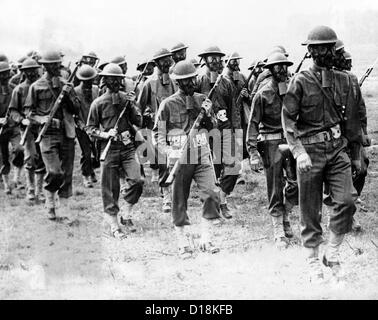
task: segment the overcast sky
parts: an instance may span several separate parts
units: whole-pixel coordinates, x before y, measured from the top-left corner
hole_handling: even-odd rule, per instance
[[[193,57],[206,47],[214,44],[219,46],[224,52],[237,51],[246,58],[243,63],[249,63],[252,59],[266,55],[274,45],[282,44],[299,53],[292,58],[298,58],[304,49],[299,45],[307,36],[308,31],[316,25],[325,24],[334,28],[339,35],[346,37],[343,33],[342,18],[345,12],[352,10],[378,10],[378,1],[369,0],[337,1],[321,0],[311,1],[289,0],[251,0],[220,0],[216,1],[202,0],[126,0],[83,0],[66,0],[62,1],[50,0],[1,0],[0,41],[0,51],[5,53],[14,61],[31,49],[42,51],[51,47],[57,47],[66,53],[66,60],[75,59],[85,52],[94,50],[104,61],[119,54],[125,55],[132,70],[140,58],[150,56],[161,47],[169,48],[180,41],[190,46],[188,56]],[[298,22],[305,27],[298,28]]]

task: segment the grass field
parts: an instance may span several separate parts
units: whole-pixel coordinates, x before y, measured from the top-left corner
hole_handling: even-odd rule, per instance
[[[192,259],[181,261],[176,255],[176,244],[170,214],[165,214],[160,211],[162,200],[147,179],[145,189],[140,201],[136,207],[134,220],[138,230],[123,241],[117,241],[103,236],[102,205],[99,182],[94,189],[83,189],[79,169],[74,172],[74,196],[70,200],[60,203],[57,213],[62,219],[58,222],[48,221],[42,205],[27,206],[24,199],[25,191],[20,194],[6,197],[1,186],[0,196],[0,299],[208,299],[378,299],[378,213],[377,193],[378,149],[370,148],[368,152],[371,164],[363,196],[367,212],[359,212],[357,216],[365,230],[359,234],[348,234],[341,250],[345,280],[337,284],[329,280],[322,285],[311,285],[308,280],[304,254],[299,238],[300,230],[298,213],[296,209],[291,219],[296,236],[287,250],[280,251],[273,246],[271,223],[267,211],[265,179],[263,174],[256,174],[250,185],[238,185],[229,202],[234,211],[234,218],[216,228],[216,240],[221,249],[220,253],[213,255],[199,253]],[[369,129],[372,133],[378,126],[377,97],[378,79],[373,74],[364,85],[363,91],[368,109]],[[189,202],[189,215],[194,233],[198,230],[201,205],[195,190]],[[378,144],[378,137],[375,132],[372,137]],[[79,151],[75,159],[78,168]],[[323,228],[327,234],[326,219]],[[327,281],[331,275],[326,271]],[[354,254],[359,248],[361,254]],[[362,75],[363,68],[357,74]]]

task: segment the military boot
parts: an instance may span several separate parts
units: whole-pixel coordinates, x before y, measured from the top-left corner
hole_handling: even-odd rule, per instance
[[[226,197],[227,197],[226,193],[221,190],[220,191],[220,203],[221,201],[220,207],[220,211],[222,215],[225,219],[231,219],[232,217],[232,216],[229,209],[227,205],[227,202]]]
[[[133,223],[131,218],[132,216],[133,207],[134,205],[127,202],[126,203],[125,208],[119,214],[119,218],[120,224],[126,228],[129,232],[136,232],[137,230]]]
[[[92,181],[91,181],[89,176],[83,176],[83,181],[84,187],[89,188],[93,188],[93,186]]]
[[[293,206],[290,202],[286,202],[285,205],[285,210],[283,216],[283,226],[285,237],[290,238],[292,238],[294,235],[293,231],[290,224],[289,215],[291,214]]]
[[[42,203],[46,201],[43,190],[43,186],[44,174],[38,173],[36,173],[36,188],[35,195],[37,200]]]
[[[212,221],[202,217],[201,220],[201,226],[200,224],[201,229],[200,246],[200,250],[204,252],[208,252],[212,254],[218,253],[221,250],[217,246],[213,244],[212,240],[213,230],[213,225]]]
[[[35,199],[35,175],[34,171],[28,170],[26,170],[26,182],[27,188],[26,197],[28,201],[34,201]]]
[[[54,220],[56,219],[55,204],[55,192],[52,192],[45,190],[46,196],[46,202],[47,216],[49,220]]]
[[[307,252],[307,261],[309,269],[309,281],[315,284],[321,283],[324,280],[324,276],[319,258],[319,247],[314,247],[316,248],[306,248]]]
[[[26,188],[25,187],[21,180],[22,170],[23,172],[23,167],[14,167],[14,174],[13,183],[16,189],[17,188],[18,190],[22,189]]]
[[[285,236],[283,228],[283,216],[277,216],[279,217],[271,216],[273,225],[274,239],[276,245],[278,249],[283,249],[287,248],[288,244],[288,241],[286,237]]]
[[[341,275],[341,268],[339,260],[339,250],[344,238],[344,234],[339,235],[335,234],[332,230],[330,230],[327,250],[323,256],[323,263],[325,266],[330,268],[332,272],[332,274],[335,278],[339,278]]]
[[[11,193],[11,187],[9,183],[9,175],[7,174],[3,174],[2,177],[4,186],[4,190],[5,194],[10,195]]]

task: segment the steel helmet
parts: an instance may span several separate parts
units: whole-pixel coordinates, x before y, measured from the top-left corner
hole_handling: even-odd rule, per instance
[[[338,51],[344,49],[344,44],[342,40],[338,39],[337,40],[335,44],[335,48],[337,52]]]
[[[289,66],[293,65],[293,62],[289,61],[285,55],[283,53],[275,52],[269,56],[267,61],[264,66],[264,68],[267,68],[273,65],[280,64],[285,64]]]
[[[11,69],[9,63],[5,61],[0,61],[0,73],[8,71],[12,70]]]
[[[112,63],[108,63],[99,74],[101,76],[105,76],[120,77],[124,78],[125,76],[121,68],[118,64]]]
[[[137,64],[137,66],[136,70],[141,71],[143,71],[145,67],[147,64],[151,64],[155,66],[155,62],[152,60],[146,60],[148,59],[144,60],[143,62]]]
[[[218,46],[211,46],[207,48],[202,52],[197,55],[202,58],[208,55],[216,55],[225,56],[225,55],[220,49]]]
[[[119,64],[117,65],[122,65],[127,63],[124,56],[118,56],[110,60],[110,63]]]
[[[183,49],[187,49],[189,47],[184,44],[180,42],[180,43],[177,44],[171,48],[170,52],[173,53],[179,51]]]
[[[4,53],[0,53],[0,61],[3,61],[8,62],[8,58],[7,57]]]
[[[243,59],[243,57],[242,57],[236,52],[232,53],[231,56],[229,55],[226,56],[225,60],[226,64],[229,59],[232,60],[236,60]]]
[[[62,57],[60,52],[58,51],[45,51],[47,52],[43,53],[41,59],[40,59],[37,61],[41,64],[55,63],[62,62]]]
[[[94,79],[97,75],[97,71],[92,67],[88,65],[84,64],[78,70],[76,76],[78,79],[82,81]]]
[[[90,52],[87,54],[83,54],[82,58],[83,57],[88,57],[96,59],[99,59],[97,55],[95,54],[97,53],[95,53],[91,51],[92,52]]]
[[[337,39],[337,36],[334,30],[329,27],[325,26],[318,26],[314,28],[309,32],[308,37],[306,41],[301,44],[304,45],[312,45],[329,44],[336,43]]]
[[[197,76],[197,72],[196,68],[193,63],[187,60],[184,60],[180,61],[174,66],[172,75],[171,75],[173,79],[178,80],[182,79],[191,78]]]
[[[276,47],[275,45],[269,55],[273,54],[274,52],[278,52],[283,53],[287,58],[289,55],[286,50],[282,45],[277,45]]]
[[[172,54],[168,49],[164,48],[163,48],[159,50],[153,55],[153,60],[157,60],[165,57],[172,56]]]
[[[32,69],[36,69],[41,67],[35,60],[35,59],[28,57],[30,58],[26,58],[22,63],[21,67],[18,68],[21,70]]]
[[[252,70],[255,66],[257,64],[256,68],[257,67],[263,67],[265,65],[264,62],[263,62],[260,60],[254,59],[256,60],[253,60],[249,68],[248,69],[248,70]]]

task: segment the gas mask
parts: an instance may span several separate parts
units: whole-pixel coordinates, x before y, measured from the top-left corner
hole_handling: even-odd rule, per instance
[[[228,68],[232,71],[233,75],[232,76],[234,81],[239,81],[240,79],[240,75],[239,70],[240,72],[240,66],[239,68],[240,63],[238,59],[231,59],[228,64]]]
[[[61,66],[61,63],[59,62],[55,63],[50,63],[44,64],[46,71],[51,77],[57,77],[61,76],[60,70]]]
[[[220,55],[209,55],[205,57],[204,58],[205,62],[207,67],[209,68],[210,72],[215,72],[220,73],[220,72],[223,68],[222,60]]]
[[[319,66],[327,69],[331,69],[332,68],[334,64],[335,54],[335,45],[333,44],[326,44],[322,45],[309,45],[308,48],[309,52],[315,63],[315,64]]]
[[[352,68],[352,60],[350,59],[348,60],[346,60],[345,70],[350,71]]]
[[[346,70],[347,65],[347,61],[344,56],[344,54],[342,50],[338,50],[340,51],[336,51],[334,61],[334,67],[339,70]]]
[[[36,68],[32,68],[34,69],[26,69],[23,71],[27,79],[32,83],[36,81],[39,77],[39,70]]]
[[[160,71],[164,74],[168,74],[169,72],[169,70],[173,63],[172,58],[170,56],[166,56],[168,57],[161,58],[156,61],[157,66]]]
[[[274,64],[270,69],[271,72],[273,77],[278,84],[279,94],[279,95],[283,95],[286,94],[287,88],[287,78],[288,68],[286,64]]]
[[[176,63],[178,62],[186,59],[186,49],[182,49],[180,50],[179,50],[173,53],[172,56],[173,61]]]
[[[120,77],[118,77],[104,76],[104,82],[107,88],[109,88],[110,92],[114,93],[118,93],[122,84],[122,78]]]
[[[150,63],[149,63],[146,68],[146,69],[143,74],[144,76],[148,76],[152,75],[154,71],[154,66],[155,68],[154,64]]]
[[[179,88],[188,96],[192,96],[194,94],[196,86],[197,86],[197,76],[189,78],[177,80]]]
[[[87,57],[82,57],[81,62],[83,63],[81,64],[86,64],[92,67],[94,67],[96,63],[96,60],[98,60],[92,57],[89,57],[85,56]]]
[[[10,71],[8,70],[6,71],[4,71],[0,73],[0,84],[3,86],[7,86],[10,78],[11,78]]]

